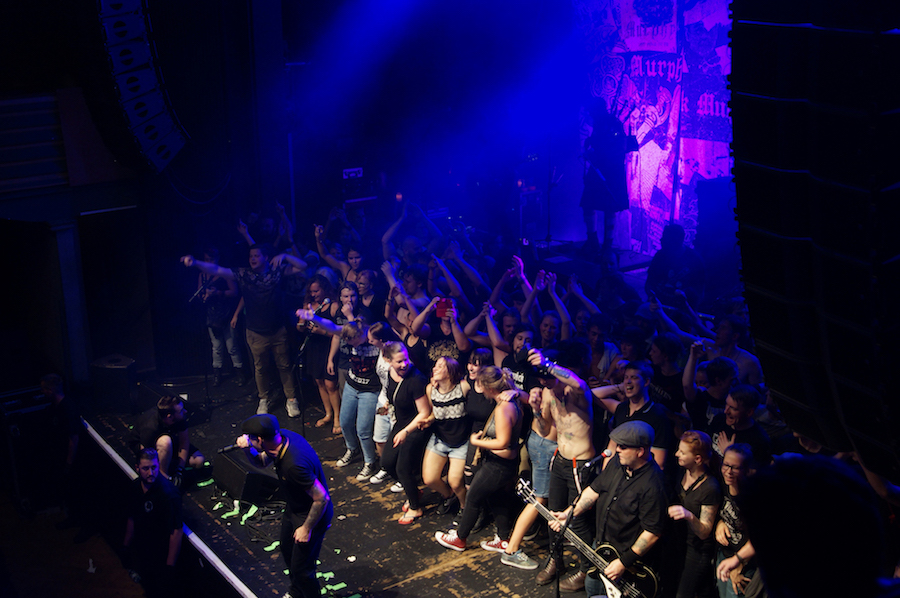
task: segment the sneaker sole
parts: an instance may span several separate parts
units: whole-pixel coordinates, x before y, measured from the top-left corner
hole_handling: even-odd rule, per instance
[[[442,538],[443,532],[435,532],[435,538],[438,543],[447,548],[461,552],[465,550],[465,548],[452,544],[443,540]]]
[[[480,544],[481,548],[484,550],[492,552],[504,553],[505,551],[505,547],[493,546],[492,546],[485,544]]]

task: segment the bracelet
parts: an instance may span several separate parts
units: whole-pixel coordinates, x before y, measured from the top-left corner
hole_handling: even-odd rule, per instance
[[[734,555],[735,557],[739,562],[742,566],[746,566],[746,565],[748,561],[739,556],[740,555],[736,552]]]

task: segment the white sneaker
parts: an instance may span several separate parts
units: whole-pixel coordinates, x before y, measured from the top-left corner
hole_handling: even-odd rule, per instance
[[[268,409],[269,403],[267,399],[260,399],[256,413],[258,414],[268,414]]]
[[[404,491],[402,484],[399,482],[397,482],[390,487],[390,491],[393,493],[400,493]]]
[[[357,481],[364,481],[370,479],[376,472],[375,467],[376,467],[375,463],[365,463],[363,467],[356,477]]]
[[[300,417],[301,412],[299,407],[299,403],[297,399],[288,399],[286,403],[286,408],[288,416],[292,418]]]
[[[369,478],[369,483],[374,484],[379,484],[383,482],[388,476],[388,472],[384,469],[380,469],[376,474]]]

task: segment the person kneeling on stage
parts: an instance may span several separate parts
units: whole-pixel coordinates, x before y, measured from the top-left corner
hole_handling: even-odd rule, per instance
[[[276,473],[282,490],[286,496],[286,508],[282,518],[280,548],[289,572],[290,582],[289,596],[293,598],[319,598],[320,587],[316,574],[316,565],[326,532],[330,526],[333,514],[333,507],[321,461],[306,439],[294,432],[280,429],[278,421],[274,416],[267,414],[251,416],[243,422],[241,428],[244,434],[236,439],[236,444],[244,449],[251,463],[258,467],[265,467],[274,460]]]
[[[186,465],[196,468],[204,466],[205,458],[199,451],[191,449],[187,418],[188,413],[182,398],[178,396],[163,396],[158,400],[157,405],[141,414],[132,431],[131,447],[137,456],[144,448],[155,448],[158,455],[161,475],[171,481],[176,488],[182,487],[182,476]]]
[[[160,474],[160,463],[157,451],[147,447],[139,453],[136,468],[139,477],[134,480],[128,492],[127,501],[128,516],[123,544],[125,550],[123,562],[135,581],[144,584],[147,597],[160,596],[171,596],[176,586],[175,565],[179,555],[183,533],[182,506],[180,494],[167,479]]]

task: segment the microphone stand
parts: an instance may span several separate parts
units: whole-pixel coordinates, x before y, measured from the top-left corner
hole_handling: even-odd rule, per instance
[[[555,597],[560,598],[560,582],[562,577],[563,567],[563,551],[565,539],[565,533],[569,526],[573,517],[575,505],[577,504],[587,486],[582,486],[570,505],[572,509],[562,526],[555,539],[551,544],[549,550],[548,559],[545,563],[545,568],[549,563],[551,559],[556,558],[555,591]],[[580,476],[580,472],[576,470],[575,474]]]

